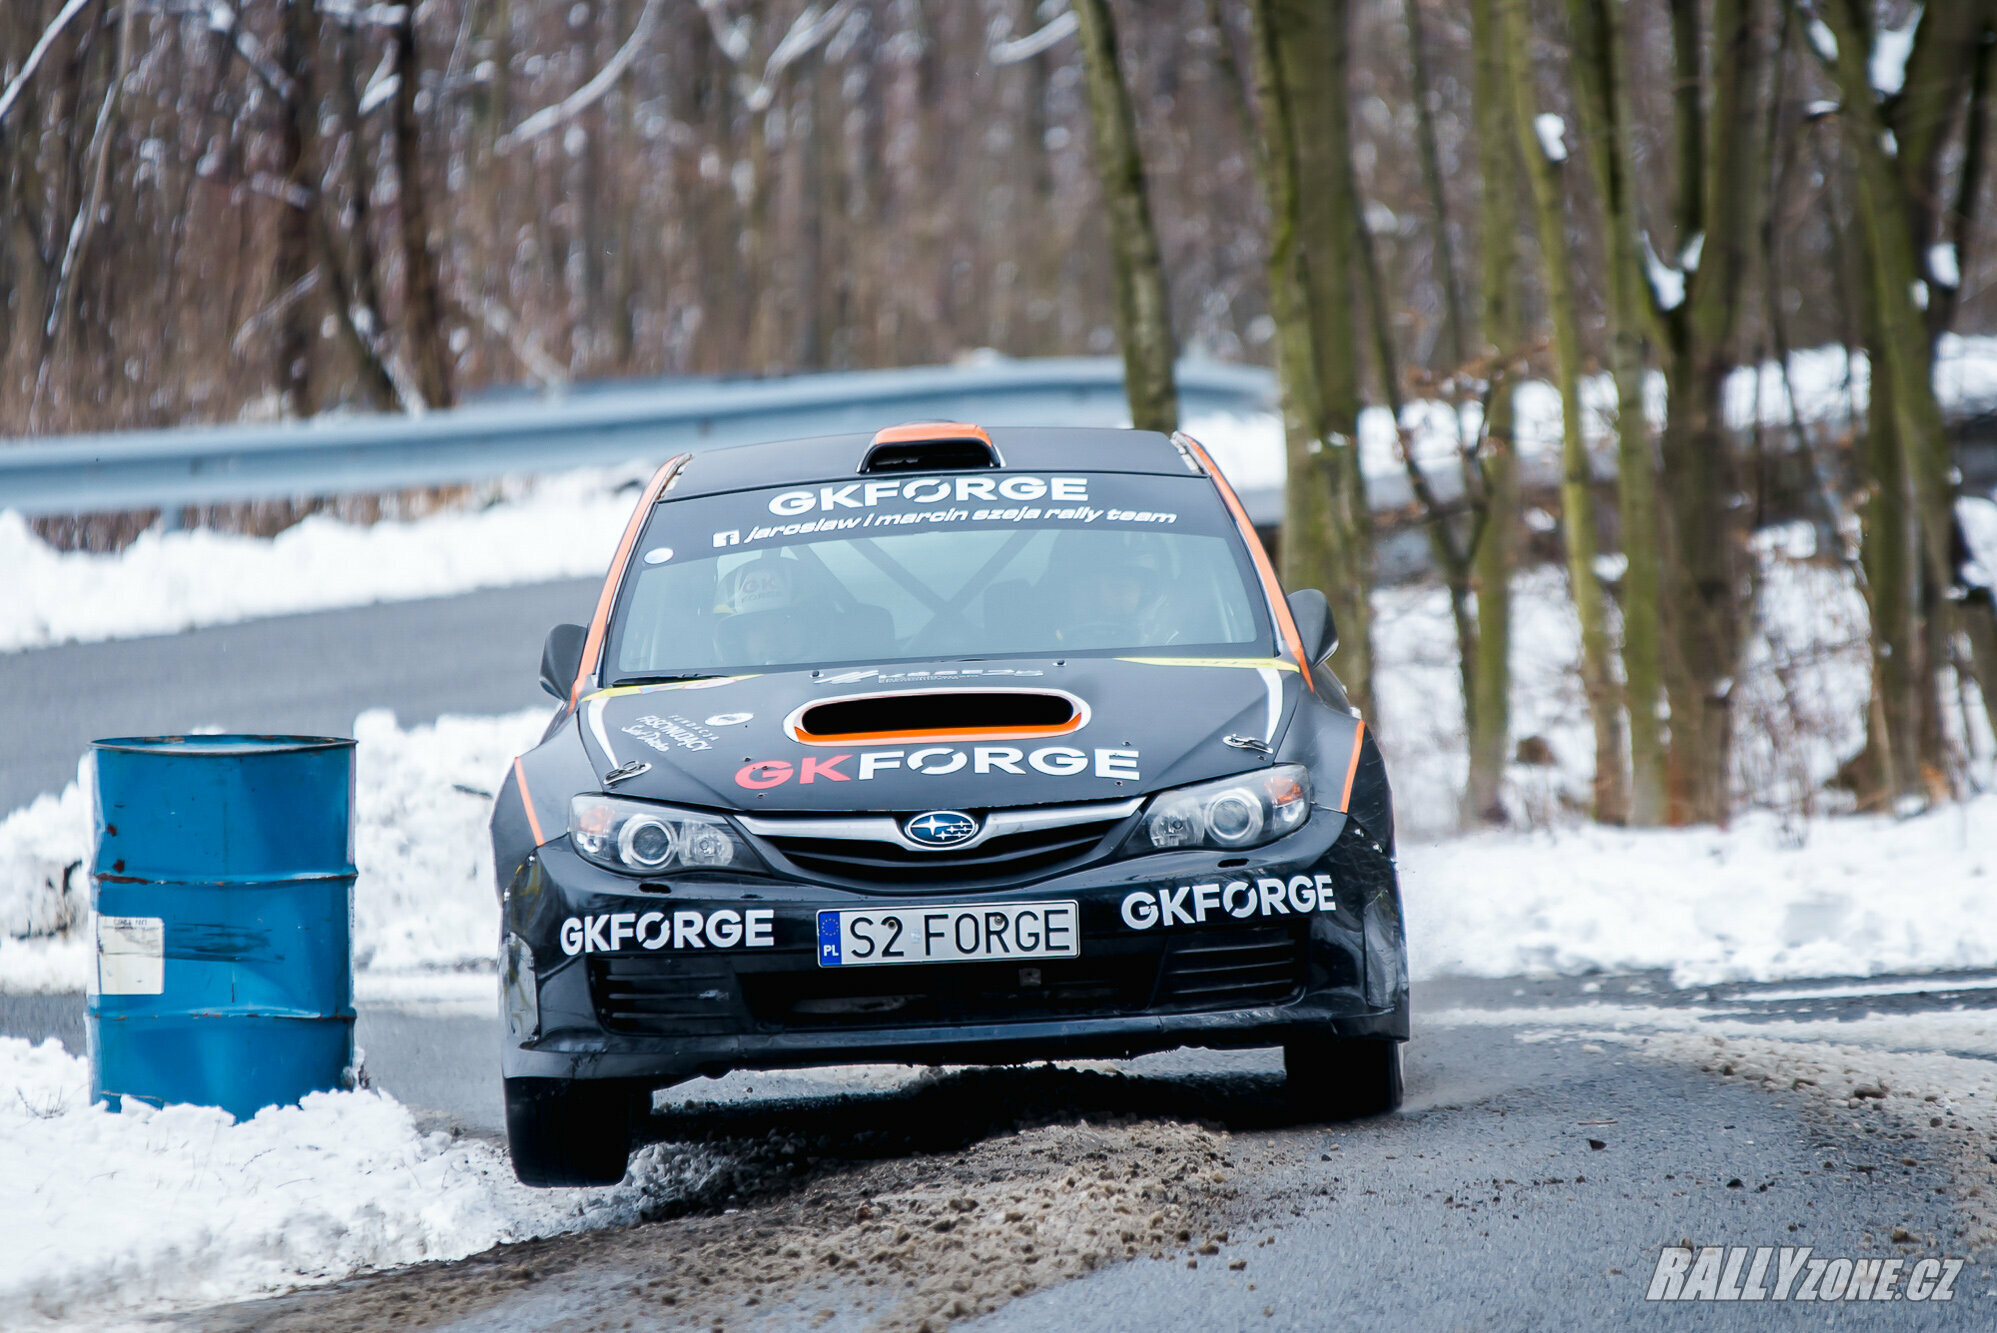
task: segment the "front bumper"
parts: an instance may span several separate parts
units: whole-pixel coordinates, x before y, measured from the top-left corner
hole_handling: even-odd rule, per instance
[[[504,891],[505,1076],[644,1080],[657,1086],[732,1070],[858,1063],[1008,1063],[1034,1059],[1125,1057],[1183,1046],[1226,1048],[1274,1045],[1304,1033],[1406,1039],[1408,1029],[1405,943],[1394,867],[1372,837],[1342,814],[1318,809],[1301,830],[1247,854],[1165,853],[1097,865],[1002,889],[873,892],[757,875],[683,877],[647,886],[584,862],[562,838],[541,847]],[[816,912],[826,908],[1050,902],[1079,904],[1080,956],[879,967],[820,967]]]

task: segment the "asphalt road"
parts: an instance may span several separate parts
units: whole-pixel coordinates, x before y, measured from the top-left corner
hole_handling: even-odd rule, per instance
[[[430,721],[442,713],[495,714],[548,702],[536,683],[541,644],[553,624],[587,620],[601,580],[569,580],[438,598],[273,618],[176,634],[0,654],[0,816],[75,779],[79,758],[93,738],[164,734],[211,726],[239,732],[348,735],[360,710],[389,707],[404,726]]]
[[[1532,1017],[1603,1005],[1599,1027],[1721,1013],[1779,1029],[1796,1021],[1920,1020],[1997,1009],[1997,977],[1965,975],[1949,990],[1851,996],[1756,999],[1757,988],[1671,993],[1658,978],[1623,979],[1601,994],[1580,981],[1438,983],[1419,988],[1403,1112],[1342,1127],[1297,1124],[1282,1104],[1277,1054],[1177,1052],[1078,1075],[1028,1067],[944,1077],[891,1074],[870,1084],[810,1071],[697,1080],[664,1095],[656,1135],[721,1149],[759,1143],[777,1126],[865,1124],[864,1143],[831,1133],[799,1180],[606,1238],[540,1242],[453,1264],[395,1273],[171,1320],[184,1328],[668,1329],[695,1325],[659,1292],[676,1289],[719,1298],[684,1262],[688,1246],[722,1226],[755,1233],[763,1213],[891,1156],[917,1178],[965,1178],[968,1153],[1035,1123],[1185,1120],[1226,1129],[1237,1165],[1212,1258],[1185,1245],[1044,1288],[970,1325],[1003,1333],[1051,1328],[1149,1333],[1161,1326],[1224,1329],[1494,1329],[1676,1327],[1990,1328],[1997,1325],[1997,1298],[1987,1260],[1970,1249],[1962,1162],[1939,1137],[1899,1131],[1865,1107],[1753,1083],[1581,1034],[1550,1037]],[[1643,1299],[1661,1245],[1812,1246],[1818,1255],[1972,1254],[1952,1304],[1650,1306]],[[481,1135],[497,1129],[492,1017],[376,1007],[364,1009],[359,1035],[375,1080],[438,1124]],[[824,1278],[801,1293],[743,1284],[728,1327],[846,1330],[878,1327],[874,1280]],[[80,997],[0,999],[0,1030],[73,1039],[80,1031]],[[958,1123],[964,1143],[937,1151],[937,1119]],[[493,1275],[531,1267],[528,1286]]]

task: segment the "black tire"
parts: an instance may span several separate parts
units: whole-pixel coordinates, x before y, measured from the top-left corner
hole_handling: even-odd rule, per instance
[[[649,1092],[620,1081],[511,1078],[503,1080],[509,1148],[517,1178],[525,1185],[541,1187],[613,1186],[625,1177],[640,1098]]]
[[[1401,1042],[1385,1039],[1324,1037],[1295,1041],[1284,1046],[1287,1095],[1294,1110],[1309,1120],[1350,1120],[1398,1110],[1404,1098]]]

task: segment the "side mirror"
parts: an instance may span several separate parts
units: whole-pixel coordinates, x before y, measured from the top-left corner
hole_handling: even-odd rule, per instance
[[[561,700],[566,700],[580,670],[588,632],[583,626],[572,624],[559,624],[550,631],[545,642],[540,668],[540,685],[548,693]]]
[[[1287,602],[1310,664],[1315,665],[1329,657],[1338,648],[1338,635],[1328,600],[1323,592],[1317,589],[1302,589],[1288,595]]]

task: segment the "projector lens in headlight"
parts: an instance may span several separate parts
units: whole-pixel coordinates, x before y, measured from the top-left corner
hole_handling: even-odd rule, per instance
[[[675,869],[712,868],[741,864],[756,869],[758,859],[727,822],[718,815],[598,794],[574,796],[570,808],[569,835],[576,852],[593,863],[620,873],[647,875]]]
[[[1169,849],[1207,847],[1234,849],[1260,845],[1300,827],[1308,817],[1310,806],[1310,777],[1302,765],[1284,764],[1249,774],[1161,793],[1155,796],[1126,852],[1132,854]]]
[[[618,856],[624,863],[644,870],[661,869],[671,862],[676,846],[676,838],[671,827],[657,817],[641,816],[623,821],[617,839]]]
[[[1264,823],[1262,804],[1253,794],[1237,788],[1224,791],[1208,802],[1205,812],[1209,835],[1215,841],[1229,847],[1245,845],[1253,841],[1262,830]]]

